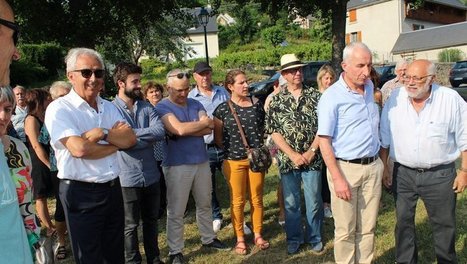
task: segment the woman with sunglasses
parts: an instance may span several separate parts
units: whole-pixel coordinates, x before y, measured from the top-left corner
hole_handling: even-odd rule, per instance
[[[223,172],[227,180],[230,191],[230,201],[232,220],[237,241],[235,248],[236,253],[242,255],[247,254],[248,250],[243,229],[244,215],[244,207],[246,202],[247,194],[250,200],[254,237],[254,243],[259,249],[264,250],[269,248],[269,242],[263,239],[261,234],[263,222],[263,189],[265,172],[253,172],[250,168],[246,150],[241,138],[238,126],[227,101],[218,106],[214,112],[214,135],[215,143],[225,151],[226,158],[223,163]],[[249,98],[248,85],[245,73],[240,70],[233,70],[228,72],[224,83],[226,88],[231,94],[231,99],[230,101],[242,124],[249,146],[253,148],[260,147],[264,144],[263,136],[264,134],[265,112],[262,103],[256,98]]]
[[[28,114],[25,119],[25,127],[26,141],[31,155],[32,165],[31,173],[33,181],[34,198],[36,201],[36,210],[39,218],[43,225],[47,230],[47,235],[50,236],[55,232],[55,227],[51,220],[47,203],[47,197],[53,195],[53,183],[50,169],[51,165],[50,160],[50,147],[49,142],[50,138],[44,125],[45,110],[52,100],[50,94],[45,90],[37,88],[26,91],[26,97],[25,95],[28,108]]]
[[[7,128],[10,123],[15,104],[15,98],[11,89],[6,87],[1,87],[0,90],[0,233],[2,237],[0,240],[0,254],[2,263],[33,263],[33,258],[30,252],[34,252],[32,245],[38,242],[40,228],[36,220],[32,194],[32,181],[30,173],[31,163],[29,152],[27,148],[22,141],[7,135]],[[31,246],[27,245],[29,240]]]

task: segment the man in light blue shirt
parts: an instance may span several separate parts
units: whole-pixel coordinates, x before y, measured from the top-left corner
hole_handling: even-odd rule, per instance
[[[142,259],[139,249],[138,236],[138,228],[141,218],[143,223],[143,234],[144,248],[148,263],[160,263],[157,222],[158,218],[160,197],[160,188],[159,184],[160,174],[157,168],[153,148],[155,141],[164,139],[165,133],[164,127],[153,106],[142,99],[141,86],[141,67],[131,63],[122,62],[116,66],[113,78],[118,89],[118,93],[113,102],[121,114],[132,128],[138,140],[135,146],[118,152],[118,159],[121,170],[119,177],[122,188],[125,218],[124,236],[125,242],[125,263],[141,263]]]
[[[208,117],[213,118],[212,114],[219,104],[220,104],[230,99],[230,95],[224,87],[212,85],[212,69],[205,61],[196,63],[194,69],[193,76],[196,82],[196,86],[192,89],[188,95],[188,97],[199,101],[205,109]],[[221,208],[216,193],[216,169],[222,173],[222,165],[224,157],[224,152],[216,146],[214,142],[213,133],[204,136],[204,140],[209,158],[209,163],[211,171],[212,191],[212,200],[213,228],[215,232],[219,231],[221,227],[223,219],[223,216],[221,212]]]
[[[373,85],[369,78],[372,65],[371,51],[365,44],[355,41],[344,48],[342,65],[343,71],[338,81],[326,90],[321,97],[318,107],[318,132],[321,152],[328,169],[327,174],[331,195],[331,202],[335,225],[334,254],[336,263],[371,263],[374,255],[375,228],[381,194],[381,181],[383,169],[383,164],[378,155],[380,145],[378,131],[379,113],[373,98]]]
[[[454,90],[434,84],[436,69],[434,64],[427,60],[416,60],[409,65],[404,78],[405,86],[394,91],[384,107],[381,119],[381,138],[382,142],[381,155],[383,162],[387,160],[388,153],[394,164],[393,175],[389,175],[387,163],[385,167],[383,181],[388,188],[392,186],[396,199],[396,209],[397,223],[395,232],[396,240],[396,263],[416,263],[418,258],[417,253],[414,218],[418,198],[422,199],[426,208],[433,229],[434,247],[438,263],[457,263],[455,248],[455,239],[456,227],[455,220],[456,194],[463,192],[467,184],[467,104]],[[460,154],[462,158],[461,167],[456,175],[455,163]]]

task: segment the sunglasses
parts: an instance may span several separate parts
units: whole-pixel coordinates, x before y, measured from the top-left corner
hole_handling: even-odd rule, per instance
[[[78,70],[70,71],[72,72],[80,72],[82,76],[82,77],[87,79],[91,78],[92,74],[94,74],[95,78],[103,78],[105,74],[105,70],[103,69],[98,69],[94,70],[90,69],[82,69]]]
[[[181,72],[179,73],[170,75],[167,77],[177,77],[179,79],[187,78],[188,79],[190,78],[190,74],[189,73]]]
[[[15,47],[18,43],[19,36],[19,32],[20,28],[19,25],[13,22],[6,20],[0,18],[0,24],[5,26],[13,30],[13,40]]]

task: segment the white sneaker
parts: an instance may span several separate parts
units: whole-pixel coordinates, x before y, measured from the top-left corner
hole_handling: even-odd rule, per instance
[[[333,218],[332,212],[330,208],[329,207],[325,207],[324,210],[324,217],[327,218]]]
[[[214,219],[213,222],[213,229],[216,234],[220,229],[221,229],[223,221],[222,219]]]
[[[252,233],[251,229],[247,226],[245,222],[244,221],[243,226],[244,235],[251,235]]]

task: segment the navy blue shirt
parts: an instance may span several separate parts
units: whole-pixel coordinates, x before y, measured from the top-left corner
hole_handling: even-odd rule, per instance
[[[165,134],[165,130],[162,122],[158,116],[154,108],[150,103],[140,100],[135,101],[132,112],[127,106],[124,101],[117,96],[113,102],[121,114],[132,128],[136,135],[137,139],[136,145],[129,149],[118,151],[118,161],[121,169],[120,176],[121,187],[144,187],[158,182],[160,178],[159,170],[157,169],[153,146],[156,141],[164,139]]]

